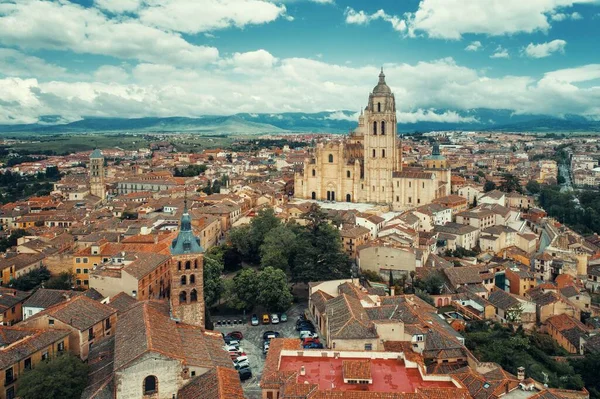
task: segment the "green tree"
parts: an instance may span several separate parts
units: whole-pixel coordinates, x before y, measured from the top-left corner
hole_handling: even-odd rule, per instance
[[[222,258],[214,257],[207,254],[204,259],[203,273],[204,289],[204,295],[206,306],[209,307],[213,306],[220,299],[224,289],[223,281],[221,277],[224,267],[222,262]]]
[[[487,192],[492,191],[496,189],[496,185],[493,181],[489,181],[489,180],[485,182],[484,187],[484,191]]]
[[[29,235],[27,231],[22,229],[18,229],[13,231],[11,235],[6,238],[0,239],[0,251],[3,252],[12,247],[17,245],[18,239],[27,235]]]
[[[566,183],[566,181],[565,177],[559,174],[557,178],[557,182],[558,184],[562,184]]]
[[[42,283],[50,279],[51,276],[50,273],[46,267],[43,266],[33,270],[11,281],[10,286],[15,289],[25,291],[29,291],[38,286]]]
[[[34,368],[24,373],[20,379],[17,391],[17,396],[26,399],[52,398],[79,399],[87,384],[88,370],[88,366],[75,356],[71,354],[66,353],[53,358],[46,362],[41,362]]]
[[[48,289],[52,289],[67,290],[71,289],[73,285],[72,281],[73,274],[70,272],[62,272],[57,276],[51,277],[48,281],[44,283],[44,287]]]
[[[258,303],[271,311],[283,311],[287,309],[291,306],[293,298],[289,286],[287,277],[284,271],[271,267],[267,267],[259,273],[258,280]]]
[[[532,180],[528,182],[526,186],[527,191],[532,194],[538,194],[540,191],[540,185],[536,180]]]
[[[228,294],[235,298],[238,300],[234,300],[235,306],[239,309],[252,309],[258,302],[258,298],[259,292],[258,288],[259,284],[259,274],[255,269],[247,268],[239,272],[233,279],[233,291]]]
[[[233,228],[229,232],[228,239],[232,246],[243,258],[248,259],[250,258],[253,251],[254,250],[251,235],[251,230],[252,230],[250,225],[244,225],[239,227]]]
[[[514,175],[510,173],[504,173],[503,176],[502,181],[499,187],[500,190],[507,193],[515,191],[520,192],[522,191],[522,187],[518,178]]]
[[[290,263],[296,247],[296,235],[290,227],[282,225],[273,229],[266,234],[264,238],[264,241],[260,248],[261,260],[261,265],[264,267],[272,267],[286,271],[289,275],[290,271]]]

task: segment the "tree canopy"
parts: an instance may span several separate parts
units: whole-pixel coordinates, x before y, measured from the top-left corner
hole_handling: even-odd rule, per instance
[[[17,391],[17,396],[26,399],[52,398],[79,399],[87,384],[88,366],[75,356],[71,354],[66,353],[53,358],[46,362],[44,360],[31,370],[26,372],[21,376]]]

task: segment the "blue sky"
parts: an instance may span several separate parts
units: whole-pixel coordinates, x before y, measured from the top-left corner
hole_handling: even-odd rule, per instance
[[[374,1],[312,0],[83,0],[76,1],[0,0],[0,123],[35,123],[43,115],[60,115],[66,122],[88,116],[126,117],[219,114],[302,111],[306,112],[331,111],[334,118],[355,118],[334,112],[341,109],[357,110],[365,105],[370,89],[376,84],[379,67],[384,66],[388,83],[396,93],[399,121],[439,120],[455,121],[465,119],[454,112],[477,108],[510,109],[516,113],[575,114],[600,120],[600,0],[396,0]]]

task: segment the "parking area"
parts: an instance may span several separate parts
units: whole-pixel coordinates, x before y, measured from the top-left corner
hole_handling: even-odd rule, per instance
[[[267,331],[274,331],[279,332],[281,337],[290,338],[298,338],[298,334],[295,328],[295,324],[299,315],[303,314],[306,308],[306,304],[298,304],[289,309],[286,313],[288,317],[288,321],[277,324],[260,324],[257,326],[251,326],[249,321],[251,314],[247,316],[243,324],[237,323],[233,324],[233,320],[242,320],[242,317],[226,317],[222,318],[216,317],[213,320],[215,330],[226,334],[233,331],[240,331],[244,336],[243,340],[240,342],[240,346],[247,355],[252,373],[252,378],[241,383],[246,397],[252,399],[261,398],[261,391],[259,385],[260,379],[262,375],[266,357],[263,353],[263,334]],[[224,319],[232,322],[225,325],[216,322]],[[263,315],[258,315],[259,319]]]

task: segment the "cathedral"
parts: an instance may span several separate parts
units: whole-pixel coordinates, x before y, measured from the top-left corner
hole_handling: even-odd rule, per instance
[[[383,69],[379,76],[379,81],[370,94],[367,106],[358,118],[358,126],[351,134],[340,141],[318,144],[309,158],[305,159],[303,170],[295,174],[295,197],[303,199],[371,203],[386,205],[392,210],[399,211],[430,203],[435,199],[450,194],[450,170],[445,159],[439,152],[439,146],[435,146],[432,155],[426,158],[424,168],[404,167],[402,160],[402,147],[397,132],[396,107],[394,94],[386,83]]]

